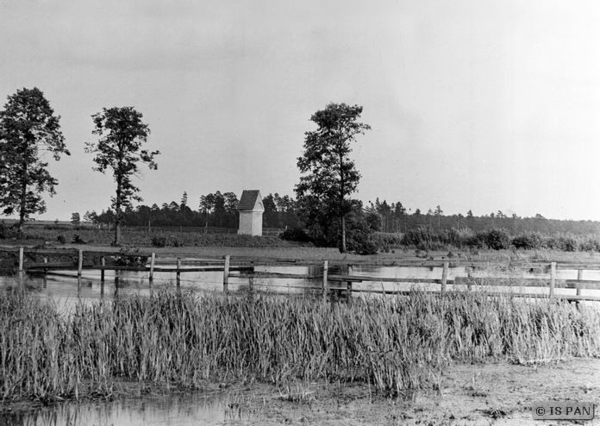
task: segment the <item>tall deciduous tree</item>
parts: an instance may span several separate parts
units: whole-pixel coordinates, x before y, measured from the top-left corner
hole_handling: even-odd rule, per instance
[[[120,228],[123,217],[123,209],[131,207],[132,201],[142,201],[141,197],[137,195],[139,188],[134,185],[132,179],[138,171],[138,165],[145,162],[152,171],[158,168],[154,158],[160,151],[151,152],[141,148],[147,141],[150,130],[147,124],[142,121],[143,115],[131,107],[114,107],[108,109],[103,107],[103,111],[92,116],[95,127],[92,133],[100,138],[97,143],[86,143],[86,152],[95,154],[93,161],[97,164],[93,169],[104,173],[108,170],[112,171],[116,184],[116,194],[111,200],[114,213],[115,245],[119,245],[121,241],[121,232]]]
[[[337,217],[339,225],[339,247],[342,252],[346,252],[346,215],[352,210],[352,203],[349,197],[356,189],[361,176],[350,158],[351,144],[358,134],[362,134],[371,127],[359,121],[363,109],[362,106],[330,103],[326,108],[313,114],[310,119],[318,126],[317,130],[305,132],[304,152],[302,156],[298,158],[298,167],[303,175],[295,189],[297,194],[298,201],[303,205],[309,222],[321,221],[320,232],[323,232],[323,221],[332,216]]]
[[[19,216],[18,231],[21,237],[23,223],[32,213],[42,213],[46,211],[45,203],[41,196],[43,192],[55,195],[55,186],[59,183],[47,170],[48,163],[43,161],[45,151],[49,152],[57,162],[62,154],[70,155],[65,145],[59,122],[61,116],[56,116],[49,102],[38,88],[28,89],[24,88],[9,96],[4,108],[0,113],[0,208],[3,208],[3,214],[10,215],[17,212]]]

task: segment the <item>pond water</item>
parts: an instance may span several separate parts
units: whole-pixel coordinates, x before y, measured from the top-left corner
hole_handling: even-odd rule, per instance
[[[171,395],[167,397],[156,397],[140,399],[130,399],[105,402],[66,403],[50,407],[30,411],[0,414],[0,425],[39,426],[60,426],[64,425],[77,426],[91,425],[98,426],[157,426],[170,425],[175,426],[218,425],[237,424],[240,419],[239,413],[229,408],[228,397],[225,393],[215,396],[208,397],[201,395]]]
[[[23,282],[28,291],[44,299],[52,299],[55,303],[69,305],[82,301],[86,302],[102,299],[109,299],[127,294],[149,295],[154,291],[167,287],[175,288],[177,281],[176,272],[155,272],[154,279],[150,284],[147,272],[133,271],[106,271],[104,285],[100,279],[100,270],[84,270],[80,280],[74,271],[56,271],[56,275],[30,275],[25,277]],[[351,271],[351,275],[388,278],[440,279],[442,275],[442,267],[390,267],[357,265]],[[320,293],[321,278],[313,279],[291,278],[255,278],[253,283],[255,291],[282,294]],[[218,271],[206,272],[182,272],[179,282],[182,291],[223,292],[223,273]],[[432,291],[440,291],[440,285],[432,283],[397,283],[381,281],[368,281],[354,284],[353,289],[364,291],[353,295],[357,297],[369,295],[369,291],[405,291],[415,288]],[[321,269],[317,266],[264,266],[257,265],[254,269],[258,272],[273,272],[303,275],[320,275]],[[549,272],[513,272],[486,270],[473,270],[470,276],[477,277],[507,276],[514,278],[549,278]],[[492,286],[489,291],[547,294],[549,288],[541,286]],[[248,278],[236,278],[233,272],[229,279],[229,292],[246,292],[249,288]],[[15,277],[0,276],[0,289],[10,290],[20,284]],[[465,267],[448,268],[448,280],[468,275]],[[577,270],[557,270],[557,279],[577,279]],[[589,270],[584,272],[583,279],[590,280],[600,280],[600,270]],[[577,290],[556,287],[555,294],[575,295]],[[582,294],[593,296],[600,296],[600,290],[585,289]],[[457,285],[448,284],[447,289],[466,289],[466,284]],[[599,302],[587,302],[599,305]]]

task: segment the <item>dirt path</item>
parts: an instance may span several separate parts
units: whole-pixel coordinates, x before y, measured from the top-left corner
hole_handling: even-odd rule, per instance
[[[306,424],[325,425],[542,425],[578,424],[566,421],[549,422],[533,420],[531,410],[532,403],[545,400],[570,400],[596,403],[596,420],[584,423],[591,425],[600,425],[600,359],[576,359],[542,366],[521,366],[504,363],[452,366],[442,376],[442,392],[429,391],[416,394],[406,399],[388,399],[371,394],[368,386],[362,384],[332,385],[305,384],[288,392],[267,387],[254,387],[242,389],[238,400],[232,402],[232,420],[226,424],[255,425]],[[235,421],[235,411],[242,415]]]

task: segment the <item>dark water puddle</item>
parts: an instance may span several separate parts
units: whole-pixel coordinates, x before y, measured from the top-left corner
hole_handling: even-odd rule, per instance
[[[237,424],[241,414],[230,408],[229,397],[225,394],[216,396],[196,395],[180,395],[164,397],[155,397],[147,399],[129,399],[105,402],[66,403],[30,411],[0,414],[0,425],[39,426],[45,425],[60,426],[66,425],[71,426],[137,426],[170,425],[174,426],[203,425],[220,425]]]

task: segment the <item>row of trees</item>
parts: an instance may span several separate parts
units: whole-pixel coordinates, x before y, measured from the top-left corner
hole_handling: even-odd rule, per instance
[[[596,222],[550,221],[539,215],[533,218],[506,217],[501,211],[477,218],[473,214],[444,216],[440,206],[423,214],[418,208],[410,215],[400,202],[390,204],[377,200],[365,208],[360,201],[352,198],[361,177],[350,155],[356,138],[371,129],[369,125],[361,122],[362,106],[331,103],[310,117],[317,129],[305,133],[304,150],[296,163],[302,175],[295,189],[296,199],[271,193],[263,199],[265,226],[283,228],[302,228],[303,236],[319,245],[339,247],[342,252],[349,249],[367,252],[372,231],[402,232],[425,227],[436,230],[469,228],[476,231],[493,227],[506,229],[516,234],[522,231],[588,233],[599,232]],[[92,116],[97,141],[85,143],[85,151],[93,155],[93,169],[102,173],[111,173],[117,186],[109,209],[101,213],[86,213],[84,220],[114,224],[116,245],[121,241],[120,224],[145,226],[149,223],[159,226],[202,226],[237,227],[237,196],[231,192],[217,192],[201,196],[197,211],[190,207],[185,192],[180,203],[173,202],[159,206],[132,205],[142,200],[133,179],[143,163],[153,170],[157,168],[155,157],[160,152],[143,149],[151,132],[141,114],[132,107],[106,108]],[[46,153],[58,160],[64,155],[70,155],[60,128],[60,116],[56,115],[41,91],[35,88],[19,90],[11,96],[0,114],[0,205],[3,214],[19,216],[18,233],[22,234],[22,224],[32,214],[45,212],[46,207],[41,195],[46,192],[53,196],[58,181],[47,171]],[[80,221],[78,214],[73,216],[73,221]]]
[[[376,199],[375,203],[369,202],[367,210],[374,212],[380,217],[381,225],[381,231],[393,233],[401,232],[403,233],[420,228],[430,228],[437,232],[447,231],[451,229],[457,229],[468,228],[476,232],[484,231],[495,228],[504,229],[512,235],[517,235],[528,232],[535,232],[545,234],[568,233],[586,235],[600,232],[600,222],[547,219],[540,214],[530,217],[521,217],[514,213],[509,215],[505,214],[501,211],[493,212],[486,215],[476,216],[469,210],[465,215],[461,214],[444,215],[442,208],[438,205],[435,210],[429,209],[425,214],[418,208],[412,213],[405,208],[401,202],[392,203],[388,204],[386,200],[382,201]]]
[[[122,224],[129,226],[153,226],[214,227],[237,228],[239,219],[237,209],[238,199],[235,193],[217,191],[200,197],[198,209],[194,210],[188,206],[188,193],[184,193],[179,203],[173,201],[160,205],[154,204],[150,206],[141,204],[135,207],[127,207],[123,212]],[[297,213],[296,202],[288,196],[281,196],[276,193],[270,194],[263,198],[263,202],[265,209],[263,217],[263,226],[270,228],[296,228],[301,226]],[[87,212],[84,216],[85,221],[101,224],[114,224],[114,213],[110,208],[98,214],[94,212]],[[74,224],[78,224],[79,213],[73,213],[72,220]]]
[[[45,152],[50,153],[57,162],[62,155],[70,155],[60,128],[60,116],[56,115],[42,92],[38,88],[28,89],[24,88],[11,95],[0,114],[0,207],[5,215],[18,214],[18,233],[21,237],[24,221],[32,214],[46,212],[46,207],[41,195],[45,192],[54,195],[58,181],[48,173]],[[115,227],[115,244],[121,244],[120,228],[124,210],[132,208],[132,202],[142,200],[132,179],[136,175],[140,164],[147,164],[151,170],[158,168],[154,158],[159,152],[142,149],[151,130],[142,120],[143,116],[132,107],[112,107],[92,116],[94,127],[92,133],[99,139],[95,142],[86,142],[84,151],[93,154],[93,169],[102,173],[111,172],[116,184],[116,191],[111,203]]]
[[[418,208],[412,213],[406,211],[400,202],[390,204],[377,200],[363,207],[357,201],[354,208],[362,210],[359,215],[353,214],[349,216],[352,224],[359,218],[365,221],[368,229],[391,233],[407,233],[421,229],[428,229],[432,232],[442,233],[460,229],[468,229],[476,233],[496,229],[504,229],[510,235],[515,236],[530,233],[534,233],[550,235],[557,234],[587,235],[600,233],[600,222],[547,219],[538,214],[533,217],[521,217],[515,214],[509,217],[499,212],[475,217],[469,210],[466,215],[459,214],[445,215],[439,206],[434,211],[430,210],[424,214]],[[234,228],[238,227],[237,197],[234,192],[216,192],[201,196],[197,210],[189,207],[185,191],[179,203],[175,201],[168,203],[148,205],[142,204],[124,209],[122,224],[127,226],[202,227],[217,227]],[[298,201],[287,195],[283,196],[276,194],[269,194],[262,199],[265,209],[263,217],[263,226],[269,228],[302,228],[305,224],[301,221]],[[85,213],[83,221],[101,224],[114,224],[114,214],[109,208],[98,214],[94,211]],[[76,225],[81,223],[80,213],[72,213],[72,223]]]

